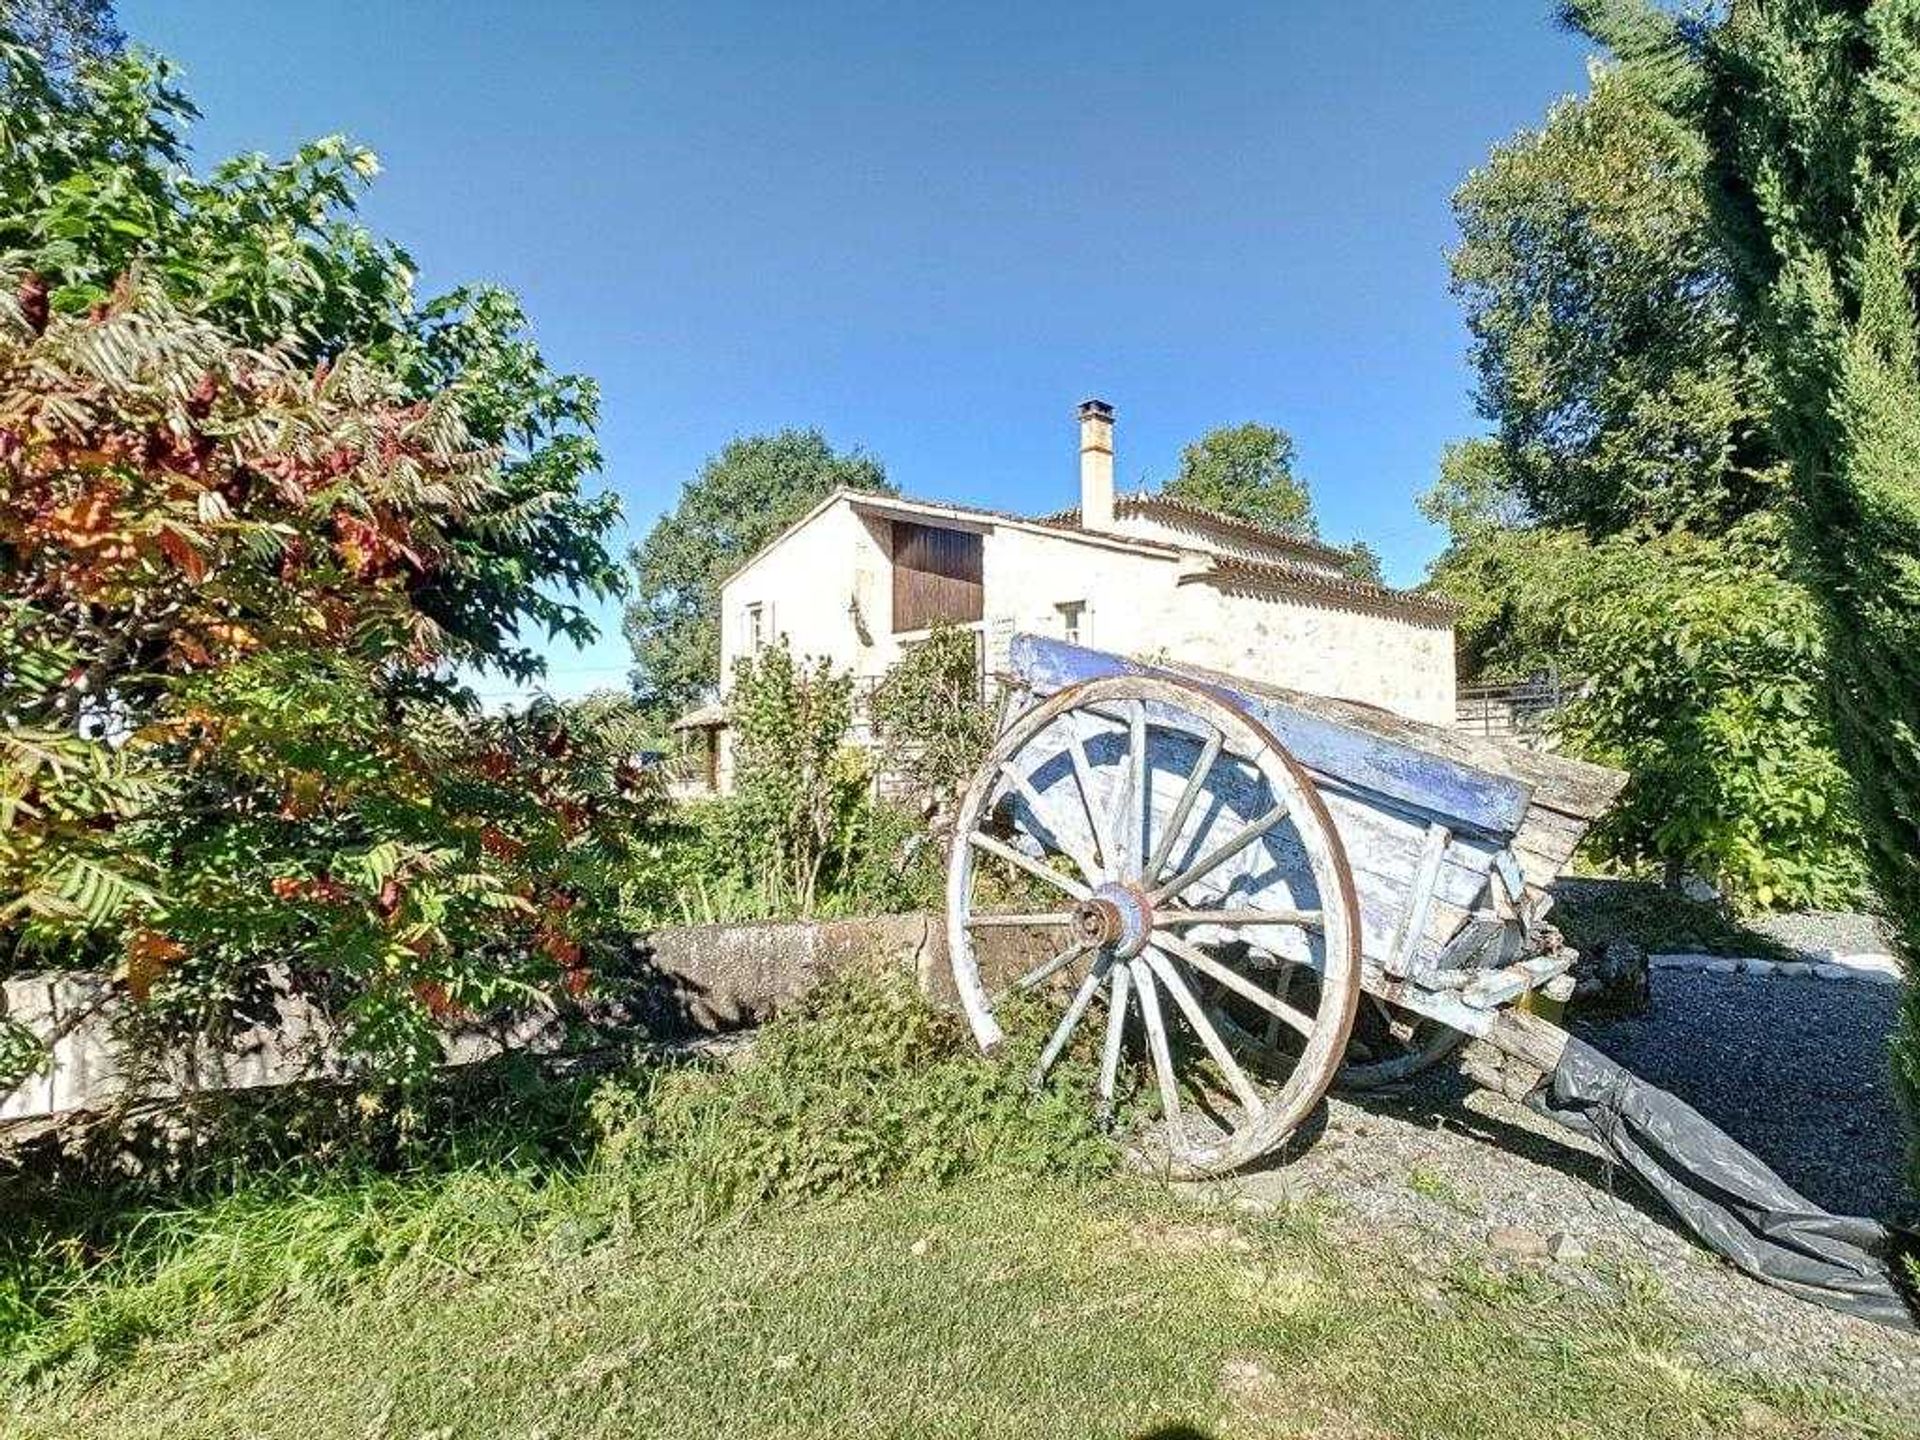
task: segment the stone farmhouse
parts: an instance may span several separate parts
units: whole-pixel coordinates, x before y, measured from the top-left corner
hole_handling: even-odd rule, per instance
[[[1075,510],[1031,518],[968,506],[843,490],[832,493],[738,568],[722,586],[721,698],[678,721],[697,788],[727,789],[731,773],[724,690],[736,662],[783,637],[797,656],[824,657],[867,688],[937,622],[967,627],[977,634],[983,684],[1003,665],[1012,635],[1026,630],[1143,658],[1164,655],[1303,691],[1362,702],[1432,724],[1452,725],[1456,716],[1453,608],[1435,598],[1351,579],[1344,552],[1313,541],[1293,538],[1164,496],[1114,493],[1113,408],[1091,399],[1080,406],[1080,504]]]

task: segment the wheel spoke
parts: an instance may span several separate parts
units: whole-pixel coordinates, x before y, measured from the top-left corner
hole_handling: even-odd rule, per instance
[[[1219,754],[1223,744],[1223,737],[1219,731],[1210,729],[1208,738],[1194,769],[1189,775],[1179,798],[1142,874],[1143,883],[1150,885],[1157,880],[1194,805],[1203,791],[1205,780]]]
[[[1314,1019],[1304,1013],[1179,937],[1157,932],[1152,942],[1289,1025],[1305,1037],[1311,1038],[1314,1030]]]
[[[1001,764],[1000,773],[1021,797],[1037,821],[1043,825],[1080,871],[1089,885],[1097,885],[1101,878],[1098,868],[1092,858],[1070,843],[1066,835],[1050,816],[1049,809],[1031,783],[1011,760]]]
[[[1144,874],[1143,859],[1147,850],[1146,817],[1148,808],[1147,729],[1145,704],[1135,699],[1129,706],[1129,751],[1130,773],[1128,821],[1129,831],[1124,848],[1118,857],[1122,863],[1132,867],[1135,879]]]
[[[1286,961],[1277,969],[1272,993],[1284,1002],[1290,994],[1291,984],[1296,967],[1296,961]],[[1263,1040],[1264,1047],[1269,1051],[1277,1050],[1283,1021],[1279,1015],[1269,1015]]]
[[[1070,714],[1062,718],[1062,725],[1067,737],[1069,757],[1088,822],[1089,834],[1103,868],[1108,868],[1109,855],[1107,834],[1111,827],[1110,819],[1101,814],[1096,814],[1095,791],[1090,765],[1076,719]]]
[[[1287,815],[1285,805],[1275,805],[1230,840],[1217,847],[1171,880],[1159,886],[1150,893],[1149,900],[1156,904],[1180,892],[1250,846]]]
[[[1140,1000],[1144,1025],[1170,1139],[1177,1146],[1184,1147],[1184,1132],[1180,1124],[1181,1109],[1169,1042],[1151,970],[1139,959],[1131,963]]]
[[[1066,1046],[1104,976],[1105,966],[1098,963],[1091,967],[1072,997],[1065,1012],[1042,1051],[1032,1078],[1034,1085],[1041,1083]]]
[[[1022,928],[1067,925],[1073,923],[1075,918],[1071,912],[1033,912],[1029,913],[978,913],[967,916],[964,923],[970,928],[995,928],[999,927]]]
[[[1077,941],[1075,943],[1024,974],[1009,989],[1013,991],[1022,991],[1034,988],[1065,968],[1088,949],[1084,943]]]
[[[1089,899],[1091,892],[1084,884],[1061,875],[991,836],[977,830],[969,833],[967,839],[969,844],[1025,871],[1036,878],[1050,884],[1077,900]]]
[[[1131,967],[1122,963],[1111,970],[1107,1023],[1100,1064],[1098,1084],[1099,1112],[1102,1120],[1111,1116],[1118,1071],[1121,1059],[1131,982]]]
[[[1275,910],[1271,911],[1214,909],[1181,910],[1165,909],[1154,912],[1156,926],[1179,927],[1206,924],[1235,925],[1276,925],[1321,928],[1324,918],[1321,910]]]
[[[1222,1072],[1234,1093],[1249,1116],[1257,1115],[1264,1106],[1263,1100],[1206,1016],[1198,1001],[1170,962],[1157,950],[1149,949],[1147,956],[1149,965],[1183,1013],[1209,1055]]]

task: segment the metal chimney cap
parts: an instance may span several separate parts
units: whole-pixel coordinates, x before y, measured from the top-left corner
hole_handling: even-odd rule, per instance
[[[1081,420],[1097,419],[1111,421],[1114,414],[1113,406],[1095,397],[1082,401],[1078,408],[1078,415]]]

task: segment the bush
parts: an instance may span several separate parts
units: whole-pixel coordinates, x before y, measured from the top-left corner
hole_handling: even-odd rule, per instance
[[[618,509],[579,488],[597,462],[591,382],[549,372],[505,293],[480,289],[416,303],[408,258],[351,220],[353,193],[378,170],[371,154],[333,136],[282,164],[247,156],[197,178],[184,169],[179,129],[193,113],[163,61],[139,54],[105,60],[54,87],[34,56],[0,33],[9,143],[0,148],[0,736],[0,940],[20,965],[108,967],[147,1013],[135,1032],[158,1042],[187,1024],[218,1027],[260,992],[269,965],[346,1024],[348,1040],[375,1069],[417,1078],[439,1058],[435,1017],[583,989],[610,935],[612,876],[655,806],[644,776],[557,709],[488,721],[457,676],[481,668],[526,679],[540,669],[522,633],[590,634],[576,592],[609,592],[620,575],[602,543]],[[31,1062],[4,1043],[12,1076]]]
[[[863,757],[843,745],[852,717],[852,677],[835,673],[826,661],[796,662],[783,639],[754,658],[737,662],[727,698],[734,743],[734,813],[741,825],[737,839],[760,873],[762,890],[777,904],[803,916],[813,914],[823,872],[870,782]]]
[[[1789,573],[1779,518],[1761,512],[1708,539],[1677,531],[1660,537],[1622,536],[1594,543],[1570,530],[1489,526],[1456,543],[1436,572],[1435,587],[1466,601],[1461,647],[1496,674],[1553,663],[1585,686],[1555,719],[1556,733],[1569,752],[1628,771],[1631,782],[1586,841],[1588,855],[1614,865],[1689,870],[1714,878],[1736,902],[1762,907],[1842,907],[1859,901],[1865,872],[1851,786],[1836,757],[1821,695],[1822,642],[1809,594]]]
[[[981,698],[977,644],[974,633],[941,623],[890,668],[872,697],[872,719],[885,770],[909,781],[927,795],[937,816],[949,814],[993,742],[993,716]]]
[[[797,913],[783,888],[767,884],[752,831],[751,813],[733,797],[677,805],[669,821],[651,828],[636,844],[636,858],[623,887],[624,917],[633,928],[644,930],[667,924],[739,923],[794,917]],[[831,917],[902,912],[940,904],[943,857],[916,814],[865,789],[840,817],[814,899],[813,915]]]
[[[751,1062],[737,1071],[684,1070],[657,1075],[644,1087],[610,1083],[596,1099],[606,1160],[640,1176],[650,1201],[694,1224],[761,1205],[835,1196],[897,1184],[949,1184],[968,1176],[997,1173],[1076,1178],[1102,1173],[1112,1166],[1114,1150],[1093,1126],[1085,1074],[1069,1064],[1038,1094],[1027,1083],[1043,1031],[1036,1027],[1002,1057],[985,1059],[958,1017],[933,1010],[904,978],[831,980],[760,1031]]]

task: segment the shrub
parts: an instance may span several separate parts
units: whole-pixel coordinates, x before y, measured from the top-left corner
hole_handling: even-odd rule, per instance
[[[797,662],[783,641],[736,665],[727,700],[734,738],[734,808],[741,851],[760,871],[763,890],[776,905],[805,916],[813,914],[823,874],[871,784],[864,757],[844,745],[852,716],[852,677],[835,673],[826,661]]]
[[[931,1008],[904,978],[831,980],[760,1031],[750,1063],[735,1071],[686,1070],[664,1073],[645,1086],[611,1083],[596,1100],[607,1160],[637,1175],[651,1202],[694,1223],[766,1204],[782,1204],[902,1183],[946,1184],[985,1172],[1085,1178],[1111,1168],[1114,1151],[1094,1128],[1083,1073],[1068,1065],[1038,1094],[1027,1083],[1041,1031],[993,1061],[981,1056],[958,1018]]]
[[[1623,535],[1595,543],[1570,530],[1486,526],[1458,541],[1437,569],[1435,587],[1466,602],[1461,647],[1494,673],[1553,664],[1585,686],[1556,719],[1557,736],[1572,753],[1629,771],[1629,785],[1586,842],[1590,856],[1629,868],[1649,865],[1710,875],[1738,902],[1764,907],[1843,906],[1858,900],[1865,871],[1850,783],[1837,761],[1820,692],[1824,648],[1810,598],[1789,570],[1779,517],[1759,512],[1706,539],[1679,530],[1662,536]]]
[[[872,719],[885,770],[906,779],[926,794],[936,815],[947,815],[993,743],[993,716],[981,698],[977,640],[972,632],[941,623],[890,668],[872,697]]]
[[[488,721],[456,676],[468,669],[538,673],[522,632],[589,633],[574,591],[608,591],[620,573],[602,543],[616,508],[579,490],[596,461],[592,384],[547,370],[510,296],[479,289],[416,304],[408,258],[351,221],[353,191],[378,170],[371,154],[332,137],[281,164],[245,157],[198,178],[184,168],[179,128],[193,113],[164,62],[139,54],[102,61],[54,87],[31,54],[0,33],[9,143],[0,149],[0,847],[0,939],[19,964],[114,967],[124,990],[149,1008],[135,1032],[158,1040],[186,1022],[217,1025],[257,997],[269,965],[346,1022],[348,1039],[372,1065],[415,1078],[438,1058],[433,1017],[586,986],[613,907],[594,905],[654,807],[645,778],[555,710]]]
[[[667,822],[652,827],[635,843],[636,858],[622,887],[626,923],[643,930],[666,924],[735,923],[793,917],[796,912],[783,888],[768,884],[747,811],[734,797],[680,804]],[[917,815],[866,790],[841,815],[815,892],[814,915],[843,916],[907,911],[939,904],[943,857]]]

